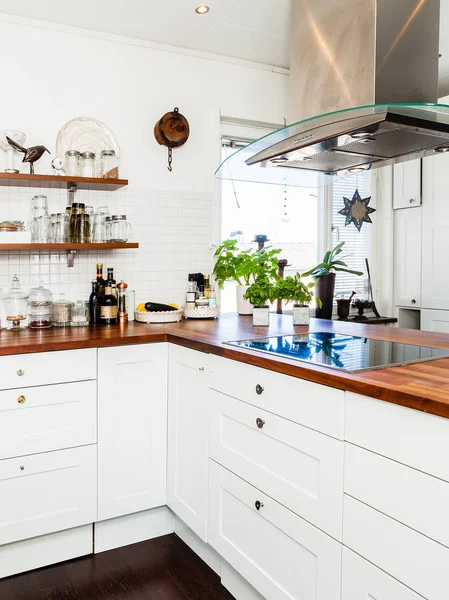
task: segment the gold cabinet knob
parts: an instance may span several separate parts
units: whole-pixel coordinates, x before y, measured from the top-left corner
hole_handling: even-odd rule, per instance
[[[23,376],[25,373],[26,372],[22,369],[18,369],[17,371],[17,375],[19,376]]]
[[[21,395],[17,398],[17,402],[20,404],[21,404],[25,403],[26,399],[25,396]]]
[[[23,466],[25,465],[20,465],[20,470],[23,471],[25,467]]]

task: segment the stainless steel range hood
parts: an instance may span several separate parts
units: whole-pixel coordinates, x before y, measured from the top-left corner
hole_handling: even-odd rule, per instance
[[[295,123],[263,138],[236,153],[221,165],[217,173],[219,177],[309,187],[326,184],[329,178],[448,151],[449,147],[449,106],[436,104],[438,92],[439,0],[292,0],[292,45],[290,87],[290,117]]]

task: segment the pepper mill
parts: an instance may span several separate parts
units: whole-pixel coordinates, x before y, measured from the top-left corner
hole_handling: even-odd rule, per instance
[[[128,322],[128,314],[126,311],[126,290],[129,285],[122,280],[117,286],[118,302],[118,313],[117,317],[119,323],[124,323]]]

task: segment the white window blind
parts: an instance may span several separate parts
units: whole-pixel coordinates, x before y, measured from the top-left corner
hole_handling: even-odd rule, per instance
[[[336,280],[335,294],[350,295],[353,290],[359,290],[363,280],[366,280],[366,271],[365,258],[369,259],[370,235],[371,224],[363,223],[360,233],[352,222],[345,227],[346,217],[338,213],[344,206],[343,198],[352,198],[356,188],[363,199],[371,195],[371,176],[368,171],[355,177],[335,178],[333,183],[332,204],[332,223],[333,227],[332,238],[333,248],[338,242],[345,241],[342,255],[348,255],[344,260],[350,269],[364,272],[364,276],[360,277],[354,275],[338,272]]]

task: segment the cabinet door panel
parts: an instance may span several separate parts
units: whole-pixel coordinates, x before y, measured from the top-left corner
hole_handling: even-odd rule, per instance
[[[342,534],[343,462],[343,442],[312,430],[215,391],[211,389],[210,400],[210,457],[266,493],[297,514],[339,540]]]
[[[421,311],[421,330],[443,333],[449,333],[449,310],[435,310],[425,309]]]
[[[97,516],[96,461],[96,445],[46,453],[0,461],[0,544],[5,544],[95,522]]]
[[[396,306],[404,306],[417,307],[421,306],[421,261],[422,255],[421,234],[421,207],[409,210],[399,210],[394,212],[394,294]]]
[[[393,209],[408,208],[421,204],[421,159],[414,160],[394,165],[393,174],[394,189],[393,204]]]
[[[167,505],[205,542],[207,538],[208,457],[208,398],[209,394],[208,381],[207,354],[170,344],[169,357],[168,448],[167,483]]]
[[[373,565],[345,547],[343,547],[342,558],[342,596],[341,600],[422,600],[422,597],[400,583]]]
[[[99,520],[112,518],[166,504],[167,374],[167,343],[149,344],[99,349],[98,356],[98,454]]]
[[[422,219],[422,307],[449,310],[449,280],[447,276],[447,257],[449,250],[449,203],[447,199],[447,177],[449,169],[449,156],[444,154],[430,158],[423,159],[423,196]]]
[[[337,542],[246,482],[211,460],[209,477],[209,543],[267,600],[340,600],[341,560],[341,545]]]

